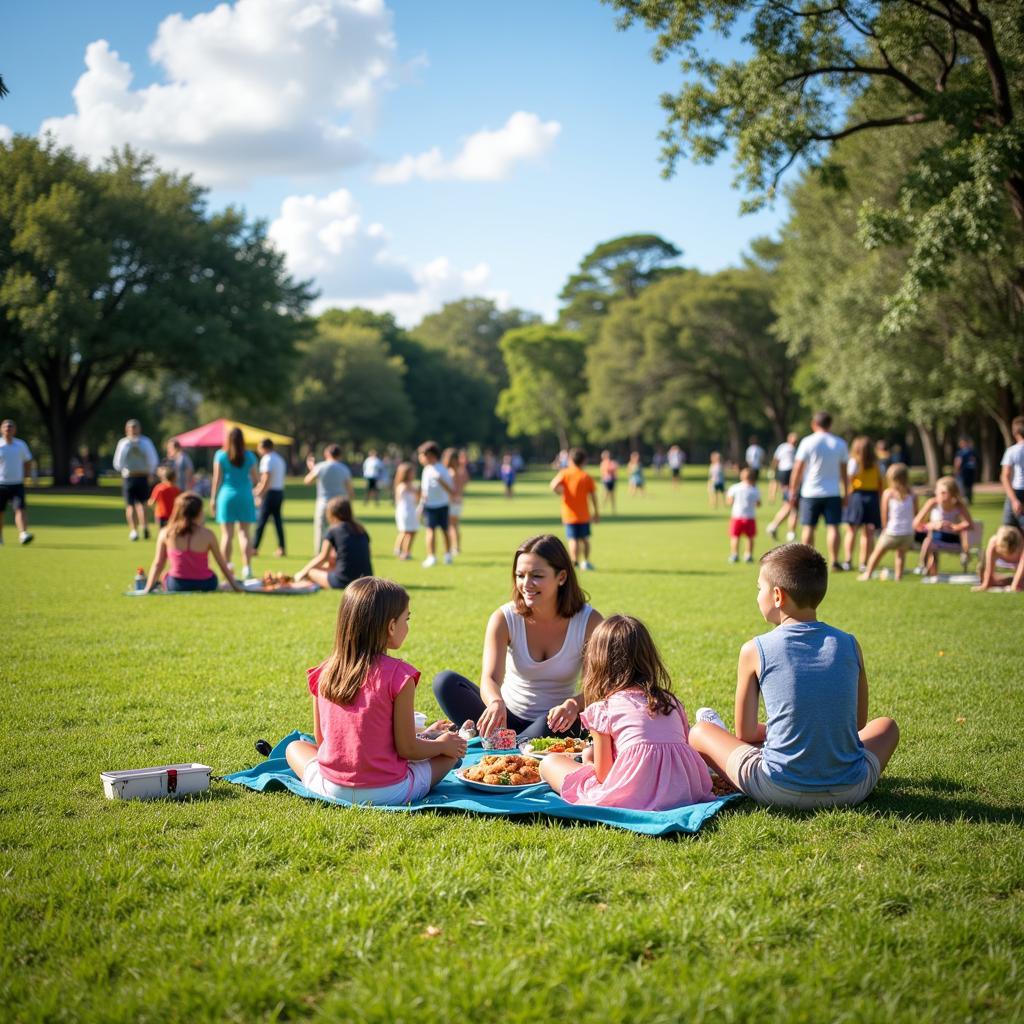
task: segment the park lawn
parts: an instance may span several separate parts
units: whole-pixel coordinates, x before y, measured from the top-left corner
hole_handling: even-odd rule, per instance
[[[0,660],[4,761],[0,792],[0,1007],[14,1021],[595,1021],[1011,1021],[1024,1015],[1024,856],[1021,769],[1024,596],[970,593],[966,587],[856,582],[852,575],[834,577],[821,617],[856,634],[866,653],[873,715],[892,714],[901,725],[903,741],[872,799],[857,809],[807,814],[762,810],[745,800],[730,806],[694,837],[653,839],[601,826],[339,808],[215,782],[208,795],[188,801],[121,804],[103,799],[100,770],[196,760],[223,774],[255,763],[254,742],[312,724],[303,671],[331,650],[337,594],[290,599],[227,595],[133,601],[121,596],[152,547],[129,543],[117,498],[29,493],[35,544],[21,549],[9,525],[0,555],[4,656]],[[709,510],[699,467],[680,489],[653,478],[643,499],[619,494],[619,515],[598,525],[587,588],[597,609],[634,613],[650,625],[688,710],[711,703],[729,720],[739,644],[766,628],[754,603],[756,567],[727,565],[726,514]],[[412,597],[412,629],[402,656],[424,671],[416,707],[436,711],[428,680],[443,667],[476,676],[485,619],[509,593],[511,552],[523,537],[557,527],[557,501],[546,492],[547,473],[523,477],[511,502],[492,484],[474,484],[465,508],[464,554],[452,568],[395,562],[390,507],[368,513],[377,571],[404,583]],[[296,484],[285,505],[292,558],[260,558],[259,568],[297,568],[311,543],[309,491]],[[1000,508],[990,496],[976,505],[990,535]]]

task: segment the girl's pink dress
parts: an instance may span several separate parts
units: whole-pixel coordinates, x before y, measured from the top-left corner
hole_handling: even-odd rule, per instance
[[[650,716],[645,695],[637,688],[617,692],[587,707],[581,714],[581,721],[589,730],[612,736],[614,762],[603,783],[598,781],[593,765],[586,765],[565,778],[561,795],[567,802],[642,810],[663,810],[713,799],[710,773],[702,758],[687,742],[689,727],[683,705],[668,715]]]

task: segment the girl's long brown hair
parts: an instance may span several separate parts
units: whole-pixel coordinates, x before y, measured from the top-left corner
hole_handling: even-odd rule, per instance
[[[229,460],[231,464],[237,467],[241,467],[245,460],[245,449],[243,433],[240,428],[234,427],[229,432],[226,445]]]
[[[356,697],[375,660],[387,650],[388,629],[391,622],[401,616],[409,604],[408,593],[394,581],[373,577],[363,577],[352,582],[346,589],[338,612],[334,650],[323,666],[319,679],[318,692],[321,697],[339,705],[349,705]]]
[[[203,512],[203,501],[201,497],[192,491],[187,491],[178,495],[173,505],[171,514],[166,527],[168,537],[172,538],[181,535],[191,535],[199,524],[198,522]]]
[[[877,464],[877,456],[873,445],[867,436],[859,435],[851,442],[850,451],[851,456],[863,470],[869,470]]]
[[[336,496],[329,501],[326,507],[326,513],[329,520],[348,524],[356,534],[363,534],[367,532],[363,525],[355,519],[351,504],[347,498]]]
[[[566,580],[559,589],[557,599],[557,611],[562,618],[571,618],[583,609],[587,602],[587,596],[580,586],[576,575],[575,568],[564,545],[559,538],[553,535],[539,535],[530,538],[521,543],[514,556],[512,570],[512,599],[516,613],[526,618],[532,616],[532,609],[527,607],[516,585],[515,576],[519,557],[524,554],[536,554],[545,560],[557,574],[562,571],[566,571]]]
[[[406,461],[402,461],[398,466],[395,473],[394,484],[395,491],[402,484],[410,483],[415,480],[415,468],[412,462]]]
[[[613,615],[603,621],[594,631],[585,648],[582,682],[583,699],[587,706],[626,688],[639,688],[645,693],[650,716],[670,714],[681,705],[672,693],[670,676],[646,627],[638,619],[624,615]]]

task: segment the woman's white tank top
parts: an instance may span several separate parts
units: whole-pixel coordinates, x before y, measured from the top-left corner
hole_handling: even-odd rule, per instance
[[[570,620],[564,643],[559,651],[547,660],[537,662],[529,654],[524,618],[515,611],[514,603],[509,602],[502,608],[510,640],[506,655],[505,675],[501,693],[508,710],[520,718],[536,719],[575,694],[581,668],[586,629],[592,609],[588,603]]]

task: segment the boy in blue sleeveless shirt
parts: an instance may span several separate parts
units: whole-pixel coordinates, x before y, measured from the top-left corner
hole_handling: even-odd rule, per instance
[[[868,689],[862,653],[855,637],[817,620],[816,609],[825,596],[828,583],[828,564],[812,546],[794,543],[775,548],[761,558],[757,603],[763,617],[776,628],[745,643],[740,651],[735,707],[736,736],[730,733],[717,713],[708,708],[699,709],[688,740],[709,765],[760,804],[800,809],[859,804],[870,794],[899,742],[899,729],[891,717],[867,721]],[[758,723],[759,697],[764,699],[766,724]]]

